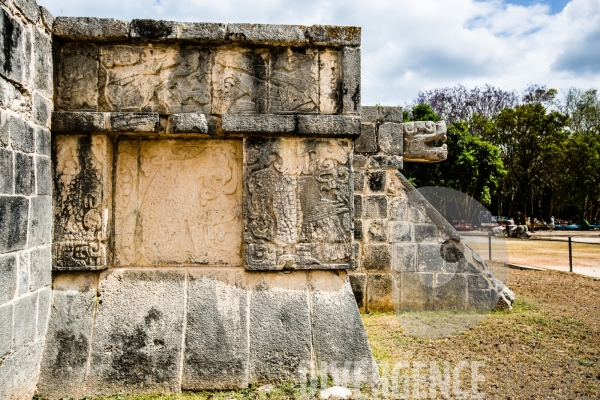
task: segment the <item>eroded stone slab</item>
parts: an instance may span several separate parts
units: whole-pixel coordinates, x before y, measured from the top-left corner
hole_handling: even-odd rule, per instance
[[[108,266],[108,249],[109,227],[108,220],[112,206],[112,143],[106,135],[55,135],[54,140],[54,181],[53,270],[94,270],[103,269]]]
[[[310,315],[310,308],[307,288],[307,271],[295,271],[290,274],[279,272],[249,274],[250,306],[249,320],[250,329],[249,378],[251,382],[260,383],[265,382],[296,381],[306,377],[301,376],[306,370],[310,371],[311,364],[312,342]]]
[[[86,392],[86,375],[91,351],[93,326],[98,299],[97,297],[98,281],[97,276],[89,274],[60,274],[55,277],[53,284],[53,304],[42,361],[40,376],[37,388],[38,392],[49,398],[61,398],[71,396],[78,398],[83,396]]]
[[[188,284],[187,323],[185,337],[185,348],[182,381],[182,390],[189,390],[248,388],[248,321],[247,317],[248,303],[244,269],[228,270],[189,270]]]
[[[233,140],[193,140],[189,141],[173,140],[157,140],[153,141],[123,140],[118,145],[116,184],[115,243],[115,266],[176,264],[241,265],[242,215],[242,142]]]
[[[315,357],[318,362],[316,366],[320,377],[324,373],[331,373],[335,385],[359,387],[363,384],[370,386],[376,385],[378,381],[377,366],[372,355],[348,276],[345,272],[329,271],[310,271],[309,276],[309,283],[312,311],[311,316]],[[328,371],[320,370],[327,366]]]
[[[284,138],[276,139],[246,138],[244,142],[244,186],[244,234],[246,246],[246,269],[257,270],[306,269],[342,269],[351,268],[352,258],[352,221],[353,195],[350,160],[352,149],[352,141],[339,139],[304,139]]]
[[[88,393],[109,395],[118,392],[180,392],[181,353],[184,321],[186,271],[181,270],[117,269],[103,274],[100,278],[98,292],[100,297],[94,331],[91,362],[87,388]]]

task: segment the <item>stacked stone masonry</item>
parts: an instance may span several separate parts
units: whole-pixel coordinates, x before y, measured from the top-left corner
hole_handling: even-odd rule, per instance
[[[0,399],[31,398],[34,393],[44,346],[52,298],[51,249],[52,197],[50,119],[53,95],[51,19],[48,12],[31,1],[1,1],[0,6]]]
[[[483,262],[460,242],[460,236],[418,193],[401,173],[403,162],[442,162],[447,156],[447,145],[436,146],[435,141],[446,141],[445,123],[421,122],[402,123],[402,109],[398,107],[362,107],[362,135],[355,141],[354,168],[354,240],[355,268],[349,273],[359,309],[364,312],[457,310],[484,311],[490,310],[499,301],[501,286],[488,272]]]

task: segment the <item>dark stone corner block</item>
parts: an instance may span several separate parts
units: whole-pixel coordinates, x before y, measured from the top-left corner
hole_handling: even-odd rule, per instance
[[[52,126],[51,130],[54,132],[62,132],[85,133],[102,132],[107,130],[105,118],[106,113],[98,112],[52,112]]]

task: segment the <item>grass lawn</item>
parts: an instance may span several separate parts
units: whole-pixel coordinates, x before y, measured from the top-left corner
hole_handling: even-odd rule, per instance
[[[485,393],[485,399],[551,399],[600,398],[600,280],[556,271],[520,271],[510,270],[508,285],[516,294],[517,300],[513,311],[493,312],[472,329],[450,338],[434,339],[415,338],[405,334],[394,314],[365,314],[363,319],[375,358],[381,365],[381,372],[388,377],[395,364],[398,368],[399,395],[393,395],[390,379],[384,379],[377,394],[367,392],[362,395],[367,398],[398,398],[406,388],[402,383],[409,382],[408,398],[430,398],[431,371],[440,371],[441,376],[450,379],[449,398],[459,398],[460,392],[467,398],[475,398],[472,385],[474,375],[480,395]],[[116,395],[103,399],[122,400],[176,399],[284,399],[301,398],[300,392],[292,385],[283,384],[268,390],[264,387],[238,391],[187,393],[172,395],[150,395],[138,396]],[[434,386],[438,397],[442,399],[440,386]],[[478,367],[474,374],[472,367]]]

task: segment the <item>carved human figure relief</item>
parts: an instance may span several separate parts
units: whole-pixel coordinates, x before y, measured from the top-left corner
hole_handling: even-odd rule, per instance
[[[111,205],[111,196],[112,146],[109,138],[103,135],[56,135],[55,140],[54,200],[53,251],[53,268],[57,270],[93,270],[107,268],[108,219]]]
[[[404,161],[421,162],[438,162],[447,159],[447,145],[436,146],[436,142],[444,142],[447,140],[446,133],[446,125],[444,121],[439,122],[423,121],[403,123],[404,137]]]
[[[268,139],[246,138],[244,146],[245,152],[244,172],[245,176],[245,197],[244,206],[246,254],[246,269],[345,269],[350,267],[351,259],[352,192],[350,162],[351,142],[347,140],[325,139],[294,139],[290,138]]]
[[[115,222],[116,236],[116,265],[203,264],[208,265],[241,265],[241,212],[241,163],[242,151],[241,141],[195,140],[191,141],[157,140],[153,141],[121,141],[118,148]]]
[[[269,96],[269,113],[317,113],[319,104],[319,83],[318,51],[314,49],[283,48],[271,51],[271,62]]]
[[[250,114],[265,113],[267,108],[266,88],[267,84],[267,61],[269,57],[268,51],[263,49],[225,48],[216,50],[212,70],[213,99],[212,114]]]
[[[99,106],[101,111],[152,112],[166,113],[197,112],[206,113],[210,112],[210,50],[197,47],[181,45],[169,47],[149,44],[147,45],[105,45],[100,47],[99,96]]]

